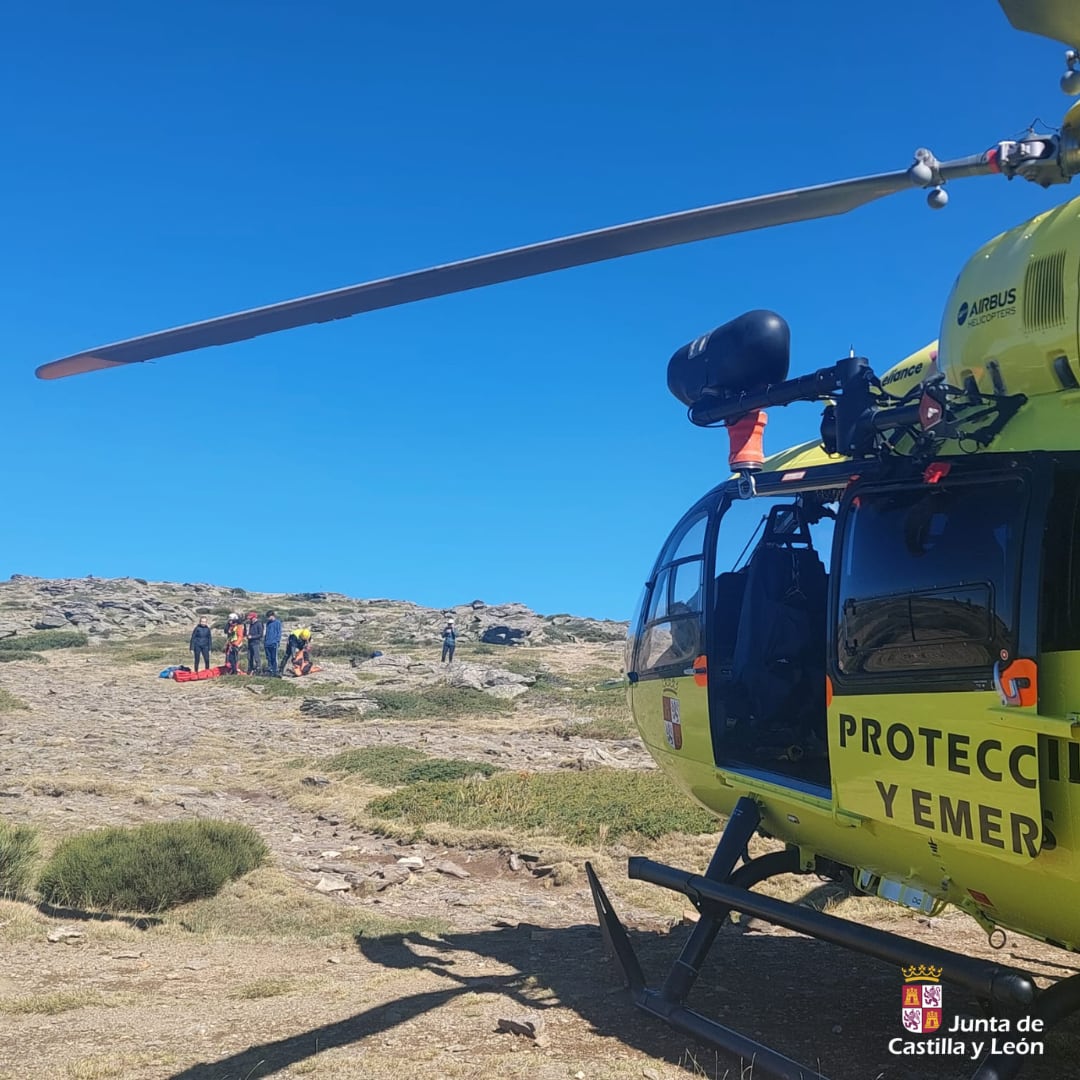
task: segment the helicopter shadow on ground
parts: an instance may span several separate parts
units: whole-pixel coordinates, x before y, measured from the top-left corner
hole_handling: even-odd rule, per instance
[[[68,921],[97,922],[118,922],[123,923],[134,929],[144,930],[162,924],[164,920],[158,916],[136,915],[126,915],[59,906],[43,901],[36,904],[37,911],[49,918]]]
[[[174,1074],[169,1080],[221,1080],[269,1076],[331,1048],[354,1045],[361,1051],[365,1040],[414,1022],[417,1042],[445,1038],[445,1025],[435,1033],[425,1030],[424,1016],[468,994],[502,996],[498,1016],[538,1015],[554,1005],[571,1010],[587,1023],[594,1037],[609,1038],[694,1075],[719,1079],[746,1076],[745,1063],[688,1039],[633,1008],[615,963],[607,958],[600,932],[594,924],[556,928],[524,925],[431,937],[414,933],[356,940],[365,959],[385,969],[432,974],[445,980],[445,987],[405,996],[294,1036],[258,1045],[212,1063],[200,1063]],[[754,924],[724,926],[688,1004],[696,1010],[810,1066],[807,1080],[818,1070],[831,1080],[967,1080],[975,1064],[954,1058],[901,1058],[889,1054],[889,1040],[904,1035],[900,1024],[901,974],[895,967],[802,936],[757,931]],[[689,931],[682,926],[670,932],[632,929],[629,934],[651,984],[657,986],[669,969]],[[1059,1080],[1080,1043],[1080,1027],[1075,1016],[1047,1040],[1047,1058],[1035,1059],[1021,1073],[1023,1080]],[[481,1053],[490,1052],[496,1019],[471,1015],[464,1025],[456,1018],[453,1038]],[[976,1000],[946,983],[946,1014],[983,1015]],[[560,1026],[551,1029],[550,1053],[588,1064],[579,1040],[560,1052]],[[474,974],[480,962],[496,964],[503,972]],[[518,1036],[504,1035],[507,1050]],[[596,1056],[609,1052],[597,1045]]]

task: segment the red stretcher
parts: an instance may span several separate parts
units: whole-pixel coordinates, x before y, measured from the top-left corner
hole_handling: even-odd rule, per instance
[[[198,672],[190,671],[182,671],[178,670],[173,672],[171,678],[178,682],[185,682],[213,678],[232,674],[226,666],[216,666]],[[237,673],[244,674],[242,671]]]

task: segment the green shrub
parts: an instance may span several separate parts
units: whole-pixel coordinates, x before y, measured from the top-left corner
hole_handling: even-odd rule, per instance
[[[16,710],[27,710],[29,707],[26,703],[2,687],[0,687],[0,712]]]
[[[564,737],[577,736],[601,739],[624,739],[634,736],[635,730],[622,677],[614,677],[608,668],[591,668],[574,674],[573,679],[542,672],[531,689],[527,700],[539,707],[562,711],[571,708],[575,715],[574,719],[556,724],[553,732]]]
[[[532,688],[534,693],[546,690],[555,690],[569,688],[571,684],[566,678],[562,676],[549,671],[542,671],[537,673],[535,682]]]
[[[326,684],[315,684],[309,676],[301,679],[289,678],[275,678],[268,675],[256,675],[243,678],[229,679],[222,680],[222,685],[235,689],[249,689],[267,698],[304,698],[326,688]]]
[[[197,899],[215,895],[229,880],[242,876],[265,861],[269,851],[259,835],[247,825],[209,820],[146,824],[135,828],[112,827],[74,836],[62,842],[44,868],[37,886],[45,901],[59,906],[153,913]]]
[[[321,694],[330,694],[346,689],[340,684],[329,681],[318,681],[318,675],[296,678],[291,677],[273,678],[267,675],[251,676],[242,674],[235,677],[228,676],[212,680],[213,692],[227,693],[237,691],[253,693],[266,698],[294,699],[316,698]]]
[[[418,750],[400,746],[379,745],[349,750],[335,756],[325,763],[326,769],[358,774],[370,782],[386,788],[423,781],[448,780],[470,777],[479,774],[487,776],[499,770],[489,763],[453,759],[433,758]]]
[[[404,777],[411,768],[429,758],[423,752],[406,747],[385,745],[365,747],[345,751],[328,760],[325,764],[327,769],[358,774],[370,782],[385,787],[393,787],[404,783]]]
[[[24,652],[85,646],[88,642],[87,633],[80,631],[58,629],[41,631],[0,638],[0,652]]]
[[[290,608],[277,612],[279,618],[286,619],[296,619],[310,617],[319,614],[315,609],[309,606],[299,606]]]
[[[584,620],[573,618],[560,624],[549,622],[545,623],[543,630],[546,640],[558,642],[572,641],[576,642],[607,643],[624,640],[626,633],[625,628],[617,625],[613,628],[601,625],[594,625]]]
[[[340,641],[319,639],[313,646],[312,652],[319,657],[328,658],[368,658],[374,650],[374,646],[367,642],[355,639]]]
[[[564,738],[575,737],[619,741],[634,737],[636,730],[632,719],[627,710],[619,714],[611,714],[593,718],[556,723],[552,729],[553,733]]]
[[[392,715],[416,719],[430,719],[461,716],[479,713],[502,713],[508,711],[508,702],[477,690],[443,685],[438,685],[422,690],[408,690],[374,689],[366,695],[377,704],[382,712]]]
[[[412,784],[392,794],[370,801],[367,810],[377,817],[403,820],[414,826],[443,822],[469,830],[509,829],[516,832],[529,831],[562,836],[574,842],[596,843],[602,836],[610,841],[626,836],[654,839],[671,833],[702,834],[718,831],[718,819],[691,802],[658,771],[641,773],[628,770],[597,769],[585,772],[515,773],[501,772],[484,781],[468,780]]]
[[[33,868],[40,850],[37,830],[27,825],[10,825],[0,822],[0,897],[17,899],[25,897],[30,886]]]
[[[160,646],[148,646],[144,647],[136,647],[123,654],[120,659],[133,663],[151,662],[156,663],[171,660],[175,660],[189,650],[180,650],[176,647],[172,648]]]
[[[498,771],[497,767],[489,763],[464,760],[435,758],[417,764],[406,772],[403,779],[406,784],[425,782],[448,781],[463,779],[477,775],[487,777]]]

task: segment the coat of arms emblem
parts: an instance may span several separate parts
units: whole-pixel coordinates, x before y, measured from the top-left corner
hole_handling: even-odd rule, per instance
[[[682,736],[680,706],[680,702],[677,697],[663,696],[663,713],[666,741],[673,749],[678,750],[682,748]]]
[[[941,1028],[943,1019],[941,975],[943,969],[935,966],[920,965],[901,968],[903,977],[901,1022],[905,1030],[914,1034],[928,1034],[936,1032]]]

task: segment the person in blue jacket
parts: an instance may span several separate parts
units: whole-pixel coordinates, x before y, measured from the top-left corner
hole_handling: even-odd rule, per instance
[[[277,656],[282,636],[282,624],[272,609],[266,613],[266,619],[263,642],[267,663],[268,672],[273,677],[279,677]]]
[[[442,663],[453,662],[454,653],[456,645],[456,632],[453,619],[451,618],[447,622],[442,633]]]
[[[194,671],[199,672],[200,657],[206,670],[210,668],[210,656],[212,641],[212,634],[207,617],[201,617],[198,624],[192,631],[189,647],[194,655]]]

